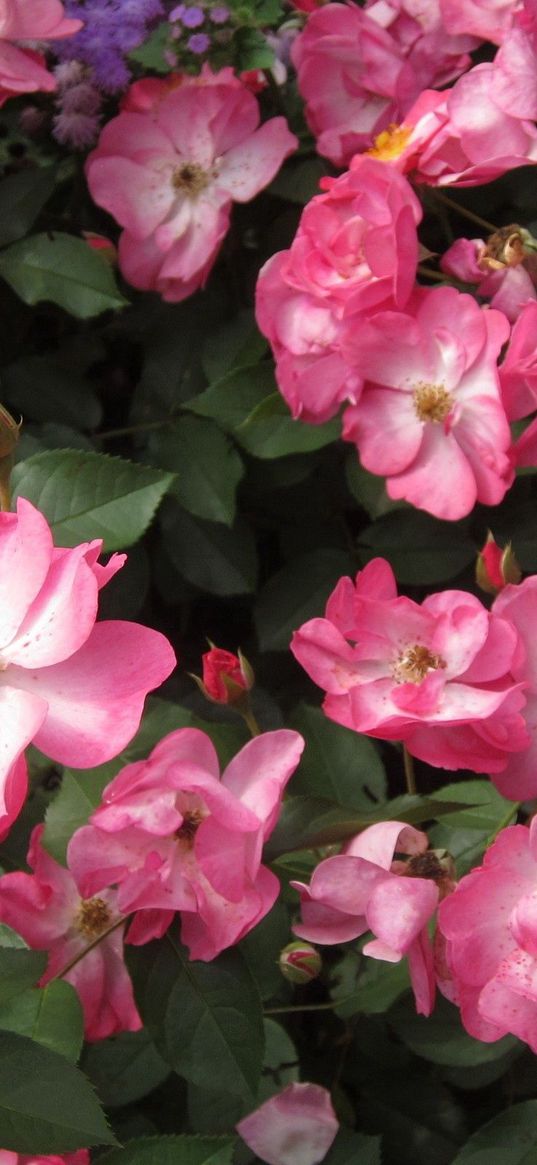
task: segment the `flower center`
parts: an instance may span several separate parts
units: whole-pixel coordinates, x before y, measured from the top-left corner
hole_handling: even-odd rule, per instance
[[[412,133],[412,127],[401,125],[391,124],[388,128],[375,137],[373,146],[365,152],[369,155],[380,160],[390,160],[397,157],[403,152]]]
[[[186,842],[188,846],[191,846],[198,828],[204,818],[204,813],[200,810],[189,810],[184,813],[182,825],[178,829],[175,834],[176,838]]]
[[[103,899],[97,897],[81,901],[75,920],[75,925],[78,931],[86,938],[91,940],[98,937],[110,926],[112,919],[108,906]]]
[[[406,647],[398,658],[393,671],[396,682],[400,683],[404,682],[418,684],[422,682],[429,672],[446,668],[446,662],[438,655],[431,652],[428,648],[421,644]]]
[[[209,185],[210,177],[209,175],[198,163],[192,162],[186,162],[174,170],[172,176],[172,184],[174,189],[185,194],[189,197],[193,198]]]
[[[420,421],[442,422],[451,410],[452,404],[451,395],[442,384],[436,384],[424,382],[418,382],[415,386],[413,392],[413,402],[416,413]]]

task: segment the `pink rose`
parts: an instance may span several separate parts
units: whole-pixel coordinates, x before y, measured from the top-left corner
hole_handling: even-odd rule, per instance
[[[2,814],[12,815],[14,802],[18,805],[25,774],[18,762],[26,746],[33,740],[38,748],[59,763],[81,768],[94,766],[112,758],[130,741],[138,726],[146,693],[167,678],[176,663],[172,648],[163,635],[134,623],[119,621],[96,622],[99,589],[122,567],[125,556],[113,555],[106,567],[97,563],[102,541],[98,540],[67,549],[53,547],[52,535],[43,515],[22,497],[17,501],[17,513],[0,512],[0,553],[2,588],[0,643],[0,705],[3,710],[2,756],[0,766],[0,829],[3,825]]]
[[[197,729],[183,729],[166,736],[145,761],[126,766],[103,792],[103,805],[91,816],[91,824],[75,832],[69,847],[69,861],[84,894],[91,896],[110,883],[118,883],[118,907],[124,913],[140,911],[129,931],[129,940],[139,944],[161,935],[169,926],[174,911],[181,911],[182,935],[193,959],[208,961],[241,938],[266,915],[277,897],[279,886],[276,876],[261,864],[262,846],[276,824],[284,788],[298,763],[305,742],[297,733],[285,730],[266,733],[251,740],[231,762],[220,778],[217,756],[209,738]]]
[[[97,146],[87,160],[87,179],[93,199],[112,214],[124,229],[119,242],[119,264],[127,280],[137,287],[158,290],[167,301],[180,301],[202,286],[211,270],[228,227],[232,202],[248,202],[273,179],[285,157],[295,149],[297,141],[282,117],[273,118],[259,128],[259,108],[256,99],[227,68],[214,75],[206,68],[200,77],[174,78],[156,83],[153,78],[135,84],[131,101],[128,94],[123,111],[104,127]]]
[[[31,0],[31,5],[25,0],[0,0],[0,107],[11,97],[27,92],[56,90],[56,80],[47,70],[44,57],[33,49],[12,43],[26,41],[33,42],[62,38],[72,35],[82,27],[82,21],[64,18],[63,4],[58,0]]]
[[[506,585],[494,601],[492,609],[493,617],[499,616],[517,630],[520,643],[511,668],[515,681],[524,686],[526,705],[522,712],[529,735],[529,746],[515,757],[509,756],[505,767],[499,776],[495,778],[495,783],[504,796],[519,800],[537,796],[537,641],[535,635],[535,628],[537,616],[537,575],[532,575],[521,583]]]
[[[328,717],[352,729],[380,739],[403,741],[411,754],[437,767],[499,773],[507,767],[511,752],[528,747],[528,736],[520,710],[524,703],[525,677],[512,677],[520,652],[519,637],[510,616],[497,606],[513,588],[507,587],[496,603],[493,613],[489,613],[475,596],[461,591],[448,591],[428,596],[421,605],[397,595],[395,579],[387,562],[375,558],[357,576],[355,584],[348,578],[341,579],[328,602],[324,619],[312,619],[294,634],[290,649],[313,680],[327,692],[323,706]]]
[[[0,877],[0,919],[18,932],[32,949],[49,951],[49,961],[41,982],[43,986],[58,975],[95,940],[99,938],[122,917],[117,905],[117,891],[107,888],[96,897],[82,898],[71,872],[58,864],[41,846],[42,825],[33,830],[27,862],[34,873],[30,875],[22,872],[9,873]],[[123,961],[123,926],[117,926],[62,975],[76,990],[83,1008],[85,1036],[89,1040],[99,1040],[124,1030],[133,1031],[141,1028],[141,1021],[135,1006],[131,983]],[[71,1165],[80,1165],[74,1159]]]
[[[499,44],[501,43],[512,24],[515,5],[512,0],[440,0],[441,13],[446,30],[452,34],[471,34],[483,40]]]
[[[5,1150],[0,1150],[0,1165],[90,1165],[90,1158],[87,1150],[83,1149],[72,1153],[59,1155],[48,1155],[22,1154]]]
[[[358,404],[345,409],[343,437],[356,444],[362,463],[368,471],[386,476],[389,497],[402,498],[442,519],[456,520],[471,512],[477,500],[489,505],[499,504],[513,480],[510,430],[502,404],[496,360],[509,333],[508,320],[499,312],[480,308],[472,297],[446,287],[432,290],[418,289],[406,312],[384,311],[362,321],[357,329],[350,320],[342,341],[342,350],[348,364],[367,381]]]

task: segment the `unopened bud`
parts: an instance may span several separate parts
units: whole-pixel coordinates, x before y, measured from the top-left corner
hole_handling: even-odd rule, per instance
[[[93,232],[83,231],[82,233],[85,240],[92,250],[98,251],[101,256],[109,265],[113,267],[117,266],[117,249],[113,242],[105,236]]]
[[[236,704],[244,700],[246,694],[253,686],[255,678],[252,668],[248,661],[239,650],[237,655],[211,645],[211,650],[202,656],[203,675],[201,679],[194,675],[192,677],[206,698],[215,703],[224,704]]]
[[[495,595],[507,584],[518,584],[521,579],[521,571],[510,543],[502,549],[494,540],[493,535],[489,532],[486,543],[478,556],[476,566],[476,581],[479,587],[487,593]]]
[[[295,941],[288,944],[281,952],[279,958],[279,967],[283,976],[288,980],[296,984],[304,984],[318,977],[322,967],[321,957],[317,949],[305,942]]]

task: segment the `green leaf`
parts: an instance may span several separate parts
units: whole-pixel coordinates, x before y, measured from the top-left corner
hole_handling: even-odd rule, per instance
[[[54,799],[48,807],[45,816],[45,828],[42,841],[45,848],[60,864],[66,864],[67,847],[75,830],[86,824],[90,815],[100,805],[102,790],[116,774],[119,766],[116,759],[93,770],[64,770],[61,787]]]
[[[231,1165],[233,1149],[236,1142],[236,1137],[214,1137],[179,1135],[141,1138],[128,1144],[123,1148],[108,1152],[99,1158],[103,1165]]]
[[[70,984],[62,980],[55,980],[42,988],[26,990],[6,1004],[0,1003],[0,1029],[12,1031],[32,1039],[53,1051],[57,1052],[73,1063],[77,1062],[82,1047],[83,1037],[83,1017],[82,1008],[76,991]]]
[[[254,28],[242,27],[237,30],[234,38],[237,54],[236,66],[238,70],[243,71],[262,69],[270,69],[274,62],[274,51],[270,46],[262,32]]]
[[[321,425],[311,425],[293,418],[284,399],[279,393],[275,392],[263,400],[250,414],[235,431],[236,438],[251,455],[264,459],[278,458],[292,454],[312,452],[338,439],[341,431],[341,424],[337,418]]]
[[[278,964],[278,958],[281,950],[292,938],[288,911],[282,902],[276,902],[267,915],[251,930],[241,940],[239,948],[247,963],[251,973],[256,982],[262,999],[267,1000],[277,993],[282,985],[282,976]]]
[[[304,159],[292,158],[284,165],[268,188],[268,193],[302,206],[306,205],[314,196],[320,192],[319,185],[320,179],[326,176],[329,172],[329,168],[323,160],[317,157],[311,157]]]
[[[143,1029],[136,1032],[123,1032],[118,1035],[87,1046],[81,1066],[92,1082],[105,1108],[119,1107],[136,1102],[151,1092],[170,1075],[170,1067],[159,1055],[147,1031]]]
[[[53,166],[24,169],[3,179],[0,185],[0,246],[5,246],[23,237],[32,226],[40,211],[47,201],[54,188],[56,171]]]
[[[406,503],[399,501],[393,501],[387,496],[385,479],[369,472],[362,466],[357,457],[354,451],[345,459],[345,477],[348,488],[353,497],[372,519],[376,519],[386,513],[396,509],[399,510],[406,507]]]
[[[512,1106],[478,1129],[453,1159],[452,1165],[534,1165],[537,1153],[537,1100],[529,1100]]]
[[[256,552],[253,537],[248,526],[239,519],[232,528],[197,519],[168,498],[161,511],[161,523],[167,551],[175,567],[184,578],[201,589],[217,595],[249,594],[255,589],[257,572]]]
[[[124,307],[128,302],[119,292],[110,265],[82,239],[58,232],[37,234],[14,243],[0,255],[0,274],[25,303],[32,305],[44,301],[53,302],[78,318],[85,319],[109,310]]]
[[[143,1017],[163,1058],[183,1077],[205,1088],[221,1091],[223,1087],[234,1096],[254,1101],[260,1077],[264,1048],[261,999],[246,964],[237,950],[226,951],[211,963],[192,962],[184,949],[168,934],[166,943],[151,944],[129,953],[135,979],[141,986],[138,1002]]]
[[[414,1001],[408,997],[395,1005],[390,1012],[389,1020],[401,1040],[416,1054],[433,1063],[453,1067],[474,1067],[504,1057],[507,1052],[521,1048],[514,1036],[507,1036],[492,1043],[485,1043],[470,1036],[462,1027],[459,1009],[440,996],[437,1002],[433,1014],[426,1018],[416,1015]]]
[[[170,27],[167,21],[162,21],[142,43],[127,54],[129,59],[140,65],[146,70],[163,74],[169,74],[170,67],[164,58],[164,53],[170,42]]]
[[[323,1159],[323,1165],[382,1165],[381,1146],[381,1138],[358,1133],[353,1133],[346,1129],[340,1129],[332,1147]]]
[[[293,715],[290,726],[302,734],[306,741],[306,748],[299,768],[293,779],[293,794],[302,794],[329,799],[346,808],[371,810],[376,802],[384,800],[386,793],[386,778],[379,754],[375,746],[368,738],[333,722],[319,709],[300,704]]]
[[[0,1143],[3,1148],[21,1153],[42,1155],[70,1152],[80,1148],[101,1144],[115,1144],[115,1139],[110,1131],[90,1084],[81,1072],[60,1055],[26,1037],[8,1032],[0,1032]]]
[[[357,949],[348,949],[334,972],[335,985],[331,990],[331,996],[334,1001],[334,1009],[337,1015],[344,1019],[359,1014],[372,1015],[386,1012],[400,995],[410,987],[410,983],[407,959],[402,959],[397,963],[390,963],[363,956]]]
[[[44,972],[47,964],[47,952],[19,949],[3,946],[0,950],[0,1007],[4,1006],[28,988],[34,986]]]
[[[63,450],[41,453],[16,466],[12,476],[13,495],[26,497],[42,511],[50,523],[56,543],[62,546],[73,546],[82,541],[103,537],[104,550],[111,551],[130,546],[140,538],[151,521],[157,507],[174,478],[169,473],[98,453],[75,450]]]
[[[28,949],[28,945],[23,938],[19,935],[11,928],[5,924],[0,923],[0,948]]]
[[[447,849],[455,860],[457,873],[459,878],[471,868],[478,864],[484,852],[499,831],[516,820],[517,805],[501,796],[489,780],[472,779],[443,787],[439,792],[431,795],[433,799],[440,797],[444,803],[449,801],[468,802],[468,807],[463,807],[433,828],[429,835],[433,847]]]
[[[237,487],[244,474],[244,464],[235,447],[216,425],[207,420],[193,416],[184,416],[151,438],[149,447],[152,458],[160,467],[174,472],[175,476],[172,491],[180,505],[190,513],[204,519],[231,526],[235,520]]]
[[[199,415],[211,418],[217,421],[220,426],[230,433],[234,433],[238,428],[266,398],[268,394],[273,394],[275,389],[274,370],[272,364],[265,362],[233,370],[224,375],[198,396],[187,402],[183,407]]]
[[[45,356],[31,354],[22,356],[4,369],[2,375],[2,395],[14,411],[19,411],[24,417],[29,416],[34,421],[57,422],[60,418],[63,425],[71,425],[78,429],[92,429],[98,426],[102,412],[101,406],[95,395],[91,381],[79,370],[73,367],[73,361],[67,366],[65,360],[55,359],[49,351]]]
[[[222,327],[212,331],[204,346],[202,357],[203,368],[209,382],[218,381],[234,370],[254,365],[264,356],[268,348],[268,343],[258,330],[253,313],[249,311],[242,311],[231,321]],[[212,389],[206,391],[211,394]],[[201,395],[207,396],[207,392]]]
[[[261,651],[287,651],[293,633],[308,619],[322,615],[327,598],[341,576],[347,574],[352,568],[347,552],[334,548],[322,548],[294,559],[273,576],[261,590],[253,611]]]
[[[364,563],[379,555],[387,558],[393,568],[398,580],[403,584],[428,585],[451,579],[474,561],[476,552],[473,542],[465,532],[465,524],[444,522],[419,511],[403,509],[387,514],[363,530],[359,539],[360,554]]]

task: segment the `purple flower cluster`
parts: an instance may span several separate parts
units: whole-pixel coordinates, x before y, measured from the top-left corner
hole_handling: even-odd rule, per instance
[[[121,90],[127,86],[130,80],[130,73],[124,56],[141,44],[147,36],[151,22],[165,14],[161,0],[65,0],[66,16],[82,19],[85,25],[80,31],[60,44],[56,53],[63,60],[78,60],[91,68],[94,81],[103,91],[112,93]]]
[[[224,4],[212,7],[181,3],[173,8],[169,15],[168,19],[173,26],[172,37],[177,40],[184,30],[190,31],[201,27],[207,19],[215,25],[221,25],[227,23],[230,18],[230,11]],[[205,54],[211,46],[211,37],[207,32],[199,31],[189,36],[186,42],[186,48],[194,54]]]

